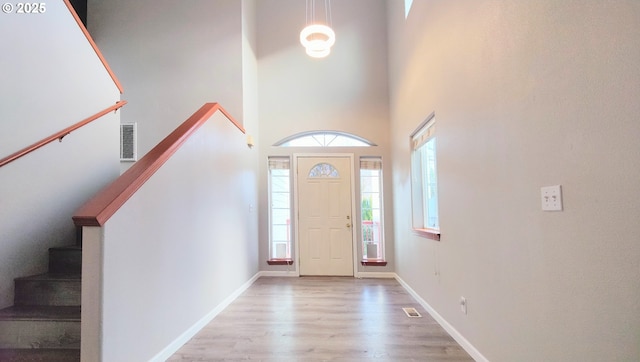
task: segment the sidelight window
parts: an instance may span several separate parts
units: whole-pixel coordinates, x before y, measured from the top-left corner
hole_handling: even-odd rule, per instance
[[[290,159],[287,157],[269,157],[269,224],[270,228],[269,233],[270,240],[269,249],[269,260],[276,260],[291,259],[291,208]]]
[[[383,221],[382,176],[382,160],[377,157],[364,157],[360,159],[360,183],[361,215],[361,238],[363,254],[363,260],[369,261],[385,259],[384,252]]]

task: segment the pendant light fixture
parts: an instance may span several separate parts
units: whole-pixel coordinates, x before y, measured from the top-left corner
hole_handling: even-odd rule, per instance
[[[335,42],[335,34],[331,27],[331,15],[330,0],[324,0],[324,22],[320,21],[316,15],[316,0],[306,0],[306,27],[300,32],[300,42],[305,47],[307,55],[316,58],[323,58],[330,54],[331,48]]]

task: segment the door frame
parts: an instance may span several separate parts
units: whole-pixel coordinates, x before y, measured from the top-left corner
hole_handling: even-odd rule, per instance
[[[334,157],[349,158],[351,175],[350,193],[351,195],[351,231],[353,278],[357,277],[358,273],[357,254],[357,238],[356,227],[360,227],[355,222],[356,219],[355,214],[356,208],[355,181],[356,175],[354,163],[354,153],[294,153],[293,156],[293,199],[293,216],[295,228],[295,237],[294,241],[295,253],[295,257],[297,276],[300,276],[300,258],[299,215],[298,202],[299,198],[298,189],[298,158],[314,157],[319,158],[330,158]]]

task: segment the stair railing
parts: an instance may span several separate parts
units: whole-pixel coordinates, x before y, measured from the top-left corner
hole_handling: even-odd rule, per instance
[[[89,226],[101,226],[122,207],[125,203],[181,146],[199,128],[215,113],[219,111],[244,134],[244,127],[239,123],[224,109],[217,103],[205,103],[205,104],[126,171],[87,202],[74,214],[73,219],[76,227]]]
[[[114,105],[107,108],[77,123],[51,135],[2,159],[0,159],[0,167],[4,166],[9,163],[50,143],[56,140],[62,141],[63,138],[79,128],[99,118],[112,111],[116,111],[126,104],[127,104],[127,101],[119,101]]]

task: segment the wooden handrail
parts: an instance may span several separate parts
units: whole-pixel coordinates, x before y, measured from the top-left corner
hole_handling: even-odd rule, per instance
[[[110,76],[121,94],[123,93],[123,87],[106,61],[106,60],[99,49],[96,44],[93,40],[85,26],[75,10],[71,4],[69,0],[64,0],[65,4],[71,13],[78,25],[90,44]]]
[[[244,134],[244,128],[225,110],[217,103],[206,103],[190,117],[118,178],[102,190],[80,208],[73,217],[74,222],[76,226],[102,226],[181,146],[187,139],[217,111],[222,113]]]
[[[127,103],[127,101],[119,101],[114,105],[107,108],[79,122],[45,138],[35,143],[0,160],[0,167],[4,166],[9,163],[21,157],[46,145],[56,140],[61,140],[66,136],[77,129],[95,120],[112,111],[116,111]]]

